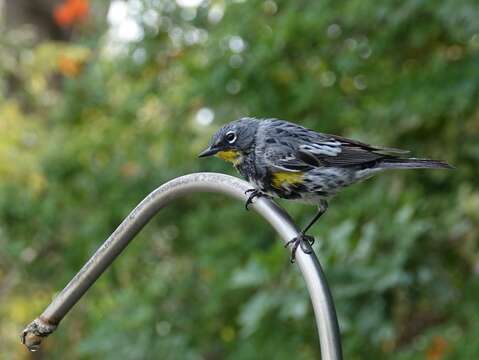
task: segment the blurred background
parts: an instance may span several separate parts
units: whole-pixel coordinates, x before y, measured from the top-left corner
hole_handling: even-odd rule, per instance
[[[188,197],[165,210],[135,240],[70,313],[37,354],[28,353],[18,340],[21,329],[41,312],[130,211],[151,190],[174,177],[197,171],[217,171],[236,175],[232,168],[218,159],[200,160],[196,156],[219,126],[243,115],[283,118],[320,131],[339,134],[367,142],[412,150],[414,155],[444,159],[457,166],[455,171],[394,171],[350,188],[333,200],[326,216],[314,228],[315,248],[327,274],[337,306],[346,359],[470,359],[479,358],[479,238],[479,3],[474,0],[445,0],[437,3],[415,0],[380,2],[372,0],[320,1],[126,0],[2,0],[0,30],[0,343],[1,359],[317,359],[320,354],[313,314],[303,280],[273,230],[240,203],[218,195],[206,194]],[[305,223],[315,211],[313,207],[282,203],[300,225]]]

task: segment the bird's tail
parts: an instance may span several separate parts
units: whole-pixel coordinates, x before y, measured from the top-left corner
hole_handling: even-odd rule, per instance
[[[453,169],[454,167],[450,165],[446,162],[441,160],[421,159],[417,158],[386,158],[379,162],[377,166],[378,168],[387,169]]]

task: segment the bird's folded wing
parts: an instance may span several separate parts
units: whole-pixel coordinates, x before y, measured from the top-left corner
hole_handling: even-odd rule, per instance
[[[307,133],[295,133],[290,136],[283,133],[281,137],[276,139],[276,141],[271,141],[264,154],[266,163],[271,167],[280,171],[288,171],[295,172],[311,170],[316,167],[329,166],[345,167],[350,166],[372,163],[381,159],[400,156],[408,152],[403,150],[373,146],[339,136],[311,132]]]
[[[310,164],[299,157],[296,151],[288,146],[278,145],[280,146],[271,146],[266,150],[264,154],[264,158],[266,165],[270,167],[274,171],[301,172],[311,170],[314,166],[319,166],[314,158],[311,159],[315,162],[315,165]]]

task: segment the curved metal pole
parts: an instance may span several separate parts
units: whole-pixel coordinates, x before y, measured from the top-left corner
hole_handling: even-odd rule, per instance
[[[252,187],[248,183],[232,176],[215,173],[195,173],[171,180],[158,188],[148,195],[128,216],[87,262],[37,319],[30,323],[24,330],[21,336],[22,343],[32,351],[38,350],[43,337],[47,336],[54,331],[59,323],[89,288],[129,243],[133,238],[157,212],[177,198],[198,192],[206,192],[223,193],[244,202],[248,199],[245,191]],[[315,253],[308,255],[298,249],[296,259],[307,286],[313,307],[319,334],[322,358],[329,360],[342,360],[342,353],[338,323],[332,297],[325,277]],[[274,202],[261,196],[255,200],[251,207],[268,221],[281,237],[285,243],[298,235],[298,229],[287,213]]]

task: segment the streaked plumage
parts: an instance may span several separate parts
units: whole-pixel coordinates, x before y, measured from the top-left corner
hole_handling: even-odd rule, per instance
[[[343,188],[357,182],[365,179],[385,169],[451,168],[446,162],[436,160],[409,158],[405,157],[408,151],[369,145],[361,142],[334,135],[319,133],[289,122],[275,119],[259,120],[251,118],[243,118],[225,125],[212,137],[209,148],[202,152],[199,156],[217,155],[223,159],[231,162],[244,178],[252,184],[256,190],[252,195],[251,199],[255,196],[264,195],[299,201],[318,205],[320,210],[315,220],[324,212],[327,206],[327,200]],[[302,231],[302,238],[294,242],[292,261],[298,245],[307,250],[303,245],[306,231],[314,221]]]

